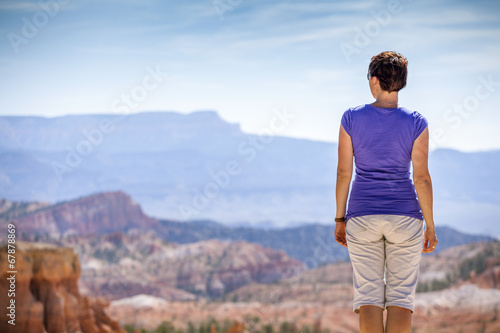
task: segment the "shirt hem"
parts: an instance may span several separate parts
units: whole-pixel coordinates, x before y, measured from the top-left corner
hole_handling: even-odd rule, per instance
[[[346,216],[346,220],[347,222],[350,218],[368,215],[399,215],[406,216],[419,219],[424,220],[423,215],[421,214],[404,213],[400,212],[362,212],[358,213],[348,214]]]

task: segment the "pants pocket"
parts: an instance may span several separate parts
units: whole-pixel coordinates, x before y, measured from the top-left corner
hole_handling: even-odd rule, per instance
[[[409,217],[411,218],[403,218],[403,221],[390,232],[386,237],[389,241],[397,243],[405,242],[410,241],[416,238],[420,238],[423,233],[423,220],[418,219]]]
[[[353,218],[352,218],[347,222],[346,229],[346,233],[348,233],[352,235],[354,235],[358,234],[367,230],[367,228],[362,222],[361,218],[357,217]]]

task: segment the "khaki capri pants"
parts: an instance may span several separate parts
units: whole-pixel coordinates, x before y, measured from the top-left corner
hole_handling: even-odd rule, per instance
[[[397,215],[366,215],[348,219],[346,226],[346,239],[350,258],[353,268],[353,280],[354,294],[353,311],[359,314],[360,307],[364,305],[374,305],[384,309],[388,306],[399,306],[414,311],[415,292],[419,274],[419,268],[424,238],[423,229],[423,220],[407,216]]]

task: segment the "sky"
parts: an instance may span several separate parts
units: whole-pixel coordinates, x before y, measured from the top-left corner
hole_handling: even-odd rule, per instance
[[[327,141],[337,142],[341,116],[347,108],[373,102],[366,75],[371,56],[390,49],[402,53],[409,61],[407,87],[399,92],[400,105],[421,113],[428,119],[431,136],[431,148],[451,148],[464,151],[500,150],[500,113],[497,107],[500,103],[500,1],[411,1],[407,0],[373,1],[175,0],[44,0],[38,1],[0,0],[0,85],[3,93],[0,102],[0,115],[34,115],[50,117],[72,114],[131,113],[146,111],[173,111],[184,113],[214,109],[226,121],[239,124],[246,133],[263,133],[271,128],[272,134]],[[288,125],[275,128],[271,123],[277,112],[291,114]]]

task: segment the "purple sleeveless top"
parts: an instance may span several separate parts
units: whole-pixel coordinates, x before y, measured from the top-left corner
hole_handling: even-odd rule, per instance
[[[414,141],[426,127],[429,122],[419,113],[402,107],[396,108],[380,108],[366,104],[346,110],[342,117],[341,123],[346,132],[350,135],[352,141],[355,161],[355,176],[350,193],[346,218],[376,214],[403,215],[423,219],[413,182],[410,176],[411,153]]]

